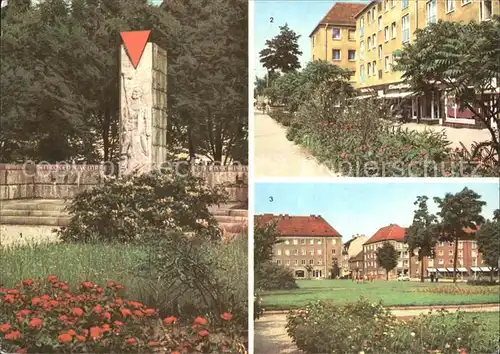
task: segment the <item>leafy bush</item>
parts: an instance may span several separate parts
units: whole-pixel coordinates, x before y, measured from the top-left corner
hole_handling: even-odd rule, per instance
[[[58,280],[55,275],[49,275],[45,281],[26,279],[14,289],[0,289],[0,348],[9,352],[39,353],[112,352],[162,352],[237,353],[244,353],[244,346],[232,321],[232,314],[225,312],[221,313],[217,325],[199,316],[192,322],[183,322],[172,315],[161,320],[157,309],[147,307],[136,301],[124,299],[120,296],[121,285],[110,282],[104,288],[91,282],[83,282],[76,291],[69,293],[70,284]]]
[[[495,291],[498,292],[498,283],[496,280],[492,281],[488,279],[471,279],[467,280],[467,282],[468,285],[479,286],[489,286],[493,285],[494,286],[496,285],[496,287],[488,287],[487,289],[494,289],[491,291]]]
[[[399,321],[379,303],[375,304],[361,298],[359,302],[338,306],[325,302],[317,302],[308,306],[303,310],[290,312],[287,317],[287,331],[299,348],[307,353],[333,353],[354,354],[365,353],[406,354],[439,353],[445,354],[458,353],[491,353],[498,347],[498,335],[483,335],[486,331],[485,324],[480,322],[477,316],[471,317],[461,311],[450,315],[445,311],[439,311],[435,314],[420,315],[407,321]]]
[[[497,294],[500,289],[497,283],[497,286],[484,286],[487,285],[496,285],[493,283],[489,283],[489,281],[480,283],[475,283],[475,285],[482,285],[480,286],[462,286],[456,285],[433,287],[427,287],[421,288],[414,290],[417,292],[433,293],[450,294]]]
[[[319,86],[309,100],[302,103],[288,129],[287,138],[304,146],[323,163],[333,170],[347,176],[433,176],[498,175],[498,171],[493,172],[491,166],[458,150],[452,151],[447,140],[444,132],[435,132],[430,130],[413,131],[399,127],[390,119],[391,115],[387,106],[377,100],[347,100],[338,95],[334,96],[327,88]]]
[[[284,112],[276,111],[269,114],[271,118],[272,118],[283,125],[284,126],[288,127],[291,123],[293,118],[293,114],[288,112]]]
[[[227,197],[222,187],[209,188],[205,185],[203,180],[188,173],[184,175],[177,171],[161,171],[157,170],[146,174],[126,176],[122,178],[108,178],[103,184],[96,187],[82,192],[72,199],[68,207],[71,218],[68,226],[61,229],[58,233],[62,240],[68,242],[89,242],[93,241],[112,242],[142,242],[151,237],[157,238],[166,230],[180,231],[194,233],[212,239],[218,239],[221,235],[217,222],[209,211],[208,206],[224,202]]]
[[[295,289],[299,286],[297,285],[291,269],[287,267],[271,262],[264,262],[258,269],[258,273],[255,278],[256,282],[255,283],[256,287],[265,290],[284,290]]]

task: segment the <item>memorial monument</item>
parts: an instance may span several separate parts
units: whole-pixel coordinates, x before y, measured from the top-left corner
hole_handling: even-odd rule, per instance
[[[167,64],[166,51],[155,44],[147,41],[151,31],[131,31],[129,32],[121,32],[123,43],[120,53],[120,77],[121,81],[120,100],[120,162],[119,169],[120,175],[128,174],[136,171],[142,173],[150,171],[165,162],[167,150]]]

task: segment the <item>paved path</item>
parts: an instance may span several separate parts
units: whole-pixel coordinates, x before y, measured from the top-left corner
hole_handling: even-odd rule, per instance
[[[303,352],[297,349],[286,332],[285,326],[286,324],[286,313],[273,313],[269,314],[265,314],[259,319],[255,321],[254,332],[254,354],[302,354]],[[429,309],[421,307],[417,309],[402,309],[392,310],[395,316],[402,318],[408,318],[428,313]],[[459,310],[466,312],[496,312],[500,311],[500,304],[494,305],[485,305],[482,307],[463,307]],[[448,312],[455,312],[460,309],[458,306],[454,307],[447,306]]]
[[[462,147],[460,143],[461,142],[469,149],[473,142],[491,141],[491,136],[490,132],[486,129],[455,128],[449,127],[445,127],[438,125],[431,125],[412,123],[407,123],[402,125],[403,128],[407,128],[418,131],[431,130],[439,132],[444,130],[447,136],[447,138],[451,143],[451,148]]]
[[[255,111],[254,140],[254,175],[256,178],[269,177],[328,177],[337,176],[333,172],[329,171],[327,167],[322,165],[303,148],[286,139],[286,128],[282,126],[269,116]]]

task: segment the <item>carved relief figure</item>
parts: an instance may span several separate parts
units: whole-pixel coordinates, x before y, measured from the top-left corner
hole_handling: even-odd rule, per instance
[[[142,101],[143,93],[141,87],[134,87],[130,95],[130,100],[124,84],[123,87],[126,101],[122,118],[122,139],[121,152],[122,156],[121,171],[123,173],[131,172],[141,168],[149,163],[150,149],[150,131],[149,126],[150,122],[147,105]]]

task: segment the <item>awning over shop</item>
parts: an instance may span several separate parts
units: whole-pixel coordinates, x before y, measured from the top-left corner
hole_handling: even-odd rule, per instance
[[[448,273],[449,272],[453,272],[454,271],[453,268],[447,268]],[[457,271],[458,273],[458,270]]]
[[[427,268],[427,272],[436,272],[436,269],[434,268]]]
[[[467,272],[467,269],[462,267],[459,267],[458,270],[460,272]]]
[[[437,268],[437,271],[440,272],[447,272],[446,268]]]
[[[471,269],[470,267],[471,271],[475,272],[479,272],[482,270],[478,267],[471,267]]]
[[[403,98],[409,96],[413,94],[413,92],[395,92],[397,93],[393,93],[383,94],[385,95],[381,97],[383,98]]]
[[[481,271],[486,272],[490,272],[492,270],[491,267],[480,267]]]

